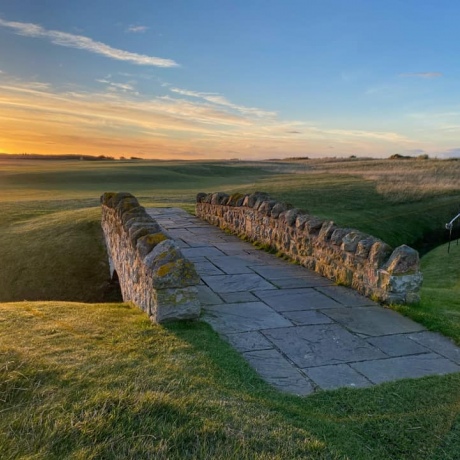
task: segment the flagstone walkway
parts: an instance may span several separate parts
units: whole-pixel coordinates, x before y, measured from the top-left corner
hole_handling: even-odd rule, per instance
[[[389,381],[401,379],[460,372],[460,348],[441,335],[427,331],[423,326],[346,288],[337,286],[332,282],[304,268],[279,259],[190,215],[181,209],[171,208],[151,208],[147,210],[181,247],[184,255],[194,263],[202,281],[198,288],[203,310],[202,318],[239,351],[265,380],[282,391],[300,395],[307,395],[318,389],[328,390],[343,387],[367,387]]]

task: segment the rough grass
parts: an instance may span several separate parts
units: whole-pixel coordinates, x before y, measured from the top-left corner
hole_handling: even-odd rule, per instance
[[[459,446],[460,374],[391,383],[368,389],[324,392],[305,398],[282,395],[263,383],[238,354],[223,342],[203,323],[170,324],[166,327],[152,325],[142,312],[123,304],[94,304],[26,302],[0,305],[0,397],[2,401],[0,423],[0,458],[64,459],[130,458],[181,459],[411,459],[456,459]]]
[[[460,245],[453,241],[448,255],[447,250],[447,244],[439,247],[430,252],[422,258],[422,270],[424,277],[421,300],[419,304],[412,306],[395,306],[394,308],[423,324],[428,328],[442,333],[452,338],[460,345]]]
[[[124,304],[87,304],[60,302],[0,303],[0,458],[46,459],[137,458],[174,459],[200,458],[243,459],[457,459],[460,448],[460,374],[391,383],[368,389],[322,392],[304,399],[280,394],[262,382],[237,353],[220,340],[204,323],[173,324],[165,327],[151,325],[143,313]],[[97,301],[108,272],[100,238],[98,195],[107,190],[134,192],[144,205],[181,206],[192,211],[196,192],[223,190],[229,192],[265,190],[315,214],[364,230],[395,244],[415,242],[419,236],[440,229],[457,211],[460,197],[454,175],[445,189],[431,185],[421,194],[422,181],[404,189],[404,180],[418,180],[413,167],[421,168],[418,173],[428,177],[436,162],[399,162],[392,175],[383,174],[390,162],[326,162],[245,164],[187,163],[91,163],[25,162],[3,165],[0,171],[0,300],[53,299]],[[457,248],[454,244],[448,260],[445,247],[431,252],[423,260],[425,280],[420,306],[400,307],[403,312],[460,342],[458,293],[460,277]]]
[[[6,225],[0,226],[0,301],[29,300],[49,300],[102,301],[108,287],[109,275],[109,268],[100,226],[100,208],[84,208],[80,209],[48,213],[43,216],[17,220]]]

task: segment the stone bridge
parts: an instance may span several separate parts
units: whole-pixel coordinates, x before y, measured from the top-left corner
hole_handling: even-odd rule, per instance
[[[200,318],[208,323],[226,340],[237,349],[266,381],[283,391],[305,396],[318,389],[353,388],[366,387],[392,380],[460,372],[460,349],[447,339],[357,293],[312,271],[269,254],[179,209],[167,208],[144,209],[130,194],[106,194],[102,196],[103,226],[109,253],[120,280],[124,300],[132,302],[146,311],[153,321]],[[221,219],[228,203],[214,209]],[[198,214],[208,212],[210,208],[201,209],[198,203]],[[206,195],[199,195],[198,200],[209,200]],[[393,257],[390,251],[386,264]]]

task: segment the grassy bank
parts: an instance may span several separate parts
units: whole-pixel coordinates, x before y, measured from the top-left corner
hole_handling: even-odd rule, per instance
[[[0,397],[2,401],[0,423],[0,450],[2,458],[64,459],[132,458],[179,459],[292,459],[296,458],[341,459],[455,459],[459,448],[460,375],[428,378],[382,385],[371,389],[324,392],[305,398],[281,395],[262,382],[237,353],[219,339],[204,323],[172,324],[166,327],[152,326],[142,312],[122,304],[92,304],[27,302],[0,305]]]
[[[439,247],[430,252],[422,258],[422,270],[424,277],[422,290],[421,301],[418,305],[410,306],[399,306],[394,308],[421,323],[431,330],[438,331],[454,339],[460,346],[460,246],[453,242],[449,255],[447,251],[447,244]]]
[[[388,162],[255,163],[84,163],[27,162],[0,166],[0,302],[28,299],[22,303],[0,303],[0,458],[48,459],[135,458],[176,459],[212,458],[221,459],[416,459],[455,460],[460,450],[460,374],[391,383],[368,389],[322,392],[306,398],[281,395],[263,383],[238,354],[223,342],[203,323],[172,324],[165,327],[151,325],[143,313],[124,304],[100,304],[107,283],[108,269],[101,237],[98,196],[106,190],[127,190],[137,195],[143,205],[180,206],[192,211],[197,191],[267,191],[317,215],[372,233],[394,244],[408,243],[440,228],[457,212],[460,195],[456,178],[460,176],[457,163],[421,162],[391,163],[393,170],[387,174]],[[422,260],[425,281],[420,305],[398,308],[406,314],[460,342],[459,246],[454,245],[448,258],[445,246],[428,253]],[[436,180],[428,179],[436,170]]]

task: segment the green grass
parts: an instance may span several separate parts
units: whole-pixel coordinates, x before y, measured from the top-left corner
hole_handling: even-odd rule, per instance
[[[394,201],[391,195],[379,193],[377,189],[378,183],[369,179],[337,173],[331,174],[322,172],[314,175],[284,175],[260,180],[255,187],[267,192],[281,200],[289,202],[295,206],[319,217],[333,220],[342,227],[353,227],[378,237],[394,247],[404,244],[421,246],[423,239],[431,247],[446,239],[445,225],[456,213],[460,205],[460,193],[446,194],[442,195],[434,194],[421,199],[410,197],[405,201]]]
[[[454,459],[459,452],[458,417],[460,406],[460,375],[455,375],[392,383],[369,389],[324,392],[305,398],[282,395],[263,383],[236,352],[223,342],[203,323],[191,322],[160,327],[151,324],[142,312],[122,304],[94,304],[25,302],[4,304],[0,307],[0,395],[2,401],[0,423],[0,458],[71,459],[130,458],[180,459],[306,459]]]
[[[398,306],[394,308],[421,323],[431,330],[438,331],[454,339],[460,346],[460,246],[453,242],[449,254],[447,252],[447,244],[441,246],[430,252],[422,258],[422,270],[424,277],[421,300],[419,304],[412,306]]]
[[[25,219],[21,218],[12,224],[3,226],[3,230],[0,234],[0,301],[27,300],[70,300],[87,302],[103,300],[108,287],[109,275],[109,268],[100,226],[100,208],[83,208],[74,210],[47,213],[43,216]]]
[[[457,163],[424,162],[396,163],[375,162],[235,163],[198,162],[194,163],[156,162],[134,163],[39,162],[28,161],[0,163],[0,302],[29,300],[0,304],[0,459],[86,459],[133,458],[182,459],[192,458],[241,459],[457,459],[460,448],[460,374],[397,382],[366,389],[323,392],[304,398],[282,395],[263,383],[246,362],[206,325],[197,321],[160,327],[151,324],[142,312],[123,304],[100,304],[108,282],[108,268],[101,239],[99,195],[108,190],[133,192],[144,205],[180,206],[192,212],[197,191],[247,192],[261,189],[341,225],[359,228],[394,244],[415,242],[425,235],[433,235],[457,212],[460,196],[455,180],[459,176]],[[460,342],[459,315],[460,250],[454,243],[449,256],[444,246],[429,253],[421,260],[425,278],[420,305],[398,307],[404,313]]]

